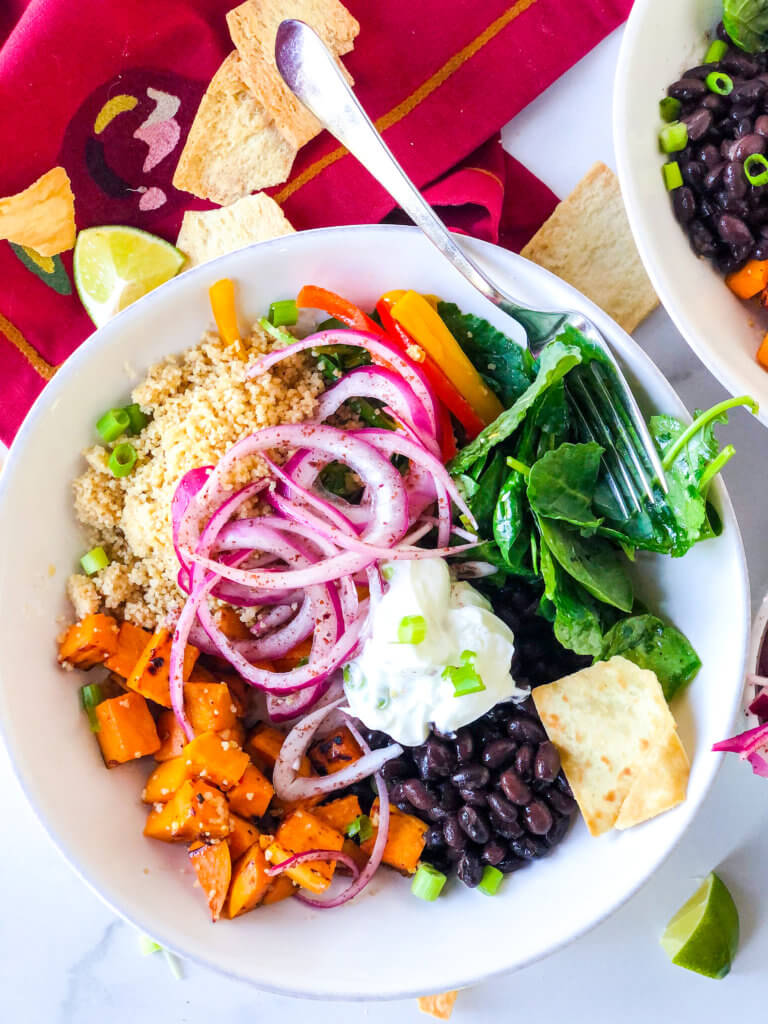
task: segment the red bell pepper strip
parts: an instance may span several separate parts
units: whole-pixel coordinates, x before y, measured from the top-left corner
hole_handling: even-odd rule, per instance
[[[385,337],[391,340],[384,330],[361,310],[348,300],[330,291],[315,285],[308,285],[303,287],[298,294],[296,301],[297,307],[319,309],[326,312],[348,326],[357,330],[372,333],[380,337]]]

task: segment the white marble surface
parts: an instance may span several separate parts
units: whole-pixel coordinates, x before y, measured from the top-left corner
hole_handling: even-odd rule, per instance
[[[726,764],[691,830],[659,872],[625,907],[585,938],[534,967],[461,993],[453,1017],[458,1024],[517,1018],[629,1023],[671,1019],[706,1024],[756,1012],[764,1006],[768,932],[768,895],[764,880],[768,857],[768,788],[735,760]],[[267,995],[193,965],[184,966],[184,980],[174,982],[161,956],[140,957],[134,930],[116,917],[77,878],[52,847],[21,794],[4,751],[0,750],[0,1019],[6,1024],[167,1024],[232,1019],[328,1022],[352,1014],[372,1023],[421,1019],[414,1003],[313,1004]],[[609,107],[620,33],[616,33],[510,124],[504,136],[508,148],[561,194],[565,194],[597,158],[612,164]],[[657,940],[664,923],[704,874],[717,865],[741,908],[743,935],[740,952],[730,978],[717,984],[668,965]],[[743,413],[737,413],[727,434],[739,452],[725,473],[741,525],[749,560],[755,606],[768,585],[768,548],[763,542],[766,432]],[[638,338],[691,408],[716,402],[723,391],[686,347],[664,312],[659,310],[638,332]],[[296,971],[311,969],[311,958],[297,954]],[[509,942],[524,942],[510,915]],[[456,956],[461,957],[460,925],[457,921]]]

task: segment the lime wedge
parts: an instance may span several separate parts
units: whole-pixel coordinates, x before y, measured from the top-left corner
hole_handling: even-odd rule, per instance
[[[184,262],[185,256],[172,245],[159,237],[133,227],[110,225],[85,229],[78,234],[73,257],[74,280],[82,303],[96,326],[101,326],[117,313],[147,293],[176,275]]]
[[[680,909],[670,921],[661,939],[661,944],[674,964],[712,978],[721,979],[729,973],[739,943],[739,916],[731,894],[723,882],[715,873],[711,873],[697,891]]]

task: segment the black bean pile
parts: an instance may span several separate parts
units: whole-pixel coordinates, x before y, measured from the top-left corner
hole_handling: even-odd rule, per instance
[[[768,52],[748,54],[731,45],[725,55],[719,62],[691,68],[676,82],[669,86],[667,94],[682,103],[680,119],[688,126],[688,144],[685,149],[668,156],[679,164],[684,184],[670,193],[675,216],[687,232],[692,249],[698,255],[708,258],[723,275],[741,268],[749,259],[768,260],[768,185],[752,186],[744,173],[744,161],[752,154],[768,153]],[[725,72],[732,80],[735,88],[726,97],[709,91],[704,79],[713,71]],[[720,23],[718,37],[728,43],[728,37]]]
[[[522,704],[502,703],[472,724],[446,736],[433,730],[424,744],[409,749],[382,768],[393,804],[405,812],[417,815],[429,824],[423,859],[445,873],[455,873],[468,887],[479,885],[486,864],[509,874],[533,859],[546,855],[564,838],[577,805],[561,769],[559,755],[539,722],[532,699]],[[546,683],[590,663],[591,659],[577,656],[558,645],[549,623],[537,614],[541,591],[520,582],[487,593],[497,614],[507,621],[517,636],[513,672],[520,685]],[[375,748],[392,742],[382,732],[365,732],[368,743]]]

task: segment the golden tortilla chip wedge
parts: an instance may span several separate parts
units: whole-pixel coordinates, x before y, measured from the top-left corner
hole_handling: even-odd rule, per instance
[[[295,232],[292,226],[277,203],[263,192],[241,198],[231,205],[205,211],[187,211],[184,215],[176,246],[187,258],[185,270],[221,255],[243,248],[253,243],[267,240]]]
[[[454,990],[447,992],[435,995],[422,997],[418,997],[418,1006],[421,1012],[432,1016],[441,1020],[448,1020],[451,1016],[458,992]]]
[[[47,172],[26,189],[18,194],[0,199],[0,238],[31,249],[45,257],[50,257],[73,248],[75,240],[75,222],[74,199],[68,175],[63,167],[58,166]]]
[[[630,799],[624,828],[657,814],[678,802],[687,777],[687,761],[683,769],[680,756],[682,748],[670,738],[677,728],[656,675],[618,656],[533,690],[533,699],[549,737],[560,753],[563,769],[591,834],[597,837],[618,824],[625,802]]]

